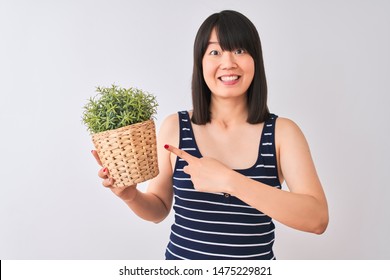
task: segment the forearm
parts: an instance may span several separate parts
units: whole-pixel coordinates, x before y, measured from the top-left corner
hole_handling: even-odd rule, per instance
[[[125,197],[120,197],[135,214],[141,218],[145,220],[157,223],[165,219],[169,213],[170,209],[167,208],[167,207],[159,197],[152,193],[144,193],[138,190],[139,189],[134,189],[135,192],[131,198]]]
[[[232,176],[230,189],[231,194],[276,220],[290,227],[300,230],[319,234],[323,233],[326,228],[328,221],[328,211],[326,203],[310,195],[294,193],[274,188],[236,173]]]

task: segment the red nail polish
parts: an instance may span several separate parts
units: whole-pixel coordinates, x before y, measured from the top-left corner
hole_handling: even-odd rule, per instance
[[[169,145],[165,144],[164,147],[166,149],[170,148],[169,147]]]
[[[104,168],[103,170],[104,174],[107,170],[107,168]]]

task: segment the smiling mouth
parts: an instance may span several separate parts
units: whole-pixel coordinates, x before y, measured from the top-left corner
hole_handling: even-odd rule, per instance
[[[218,78],[221,81],[227,83],[229,83],[237,81],[240,77],[241,76],[236,75],[233,75],[229,76],[222,76]]]
[[[230,76],[223,76],[219,77],[220,80],[224,82],[230,82],[238,80],[241,77],[237,75],[232,75]]]

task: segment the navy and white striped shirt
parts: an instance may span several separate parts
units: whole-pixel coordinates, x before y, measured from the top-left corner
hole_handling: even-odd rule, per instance
[[[174,201],[175,221],[171,228],[170,240],[166,250],[166,259],[219,259],[275,259],[273,248],[275,227],[271,218],[235,197],[228,194],[218,193],[208,193],[195,190],[189,175],[183,172],[183,167],[187,164],[183,159],[177,158],[173,175]],[[256,163],[250,168],[236,171],[252,179],[277,188],[281,188],[276,167],[276,152],[274,142],[274,130],[276,115],[273,115],[265,122],[261,137],[258,157]],[[202,157],[197,146],[193,132],[190,118],[187,111],[178,112],[180,124],[180,141],[179,148],[198,158]]]

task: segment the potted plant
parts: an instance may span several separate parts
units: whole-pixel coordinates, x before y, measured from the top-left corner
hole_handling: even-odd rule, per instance
[[[115,85],[109,87],[96,87],[98,94],[90,99],[84,107],[82,121],[87,127],[92,136],[92,140],[102,163],[104,167],[108,168],[110,175],[115,181],[115,187],[120,187],[132,185],[136,183],[140,183],[155,177],[158,173],[157,152],[155,126],[154,120],[158,104],[155,96],[142,90],[135,88],[122,88]]]

